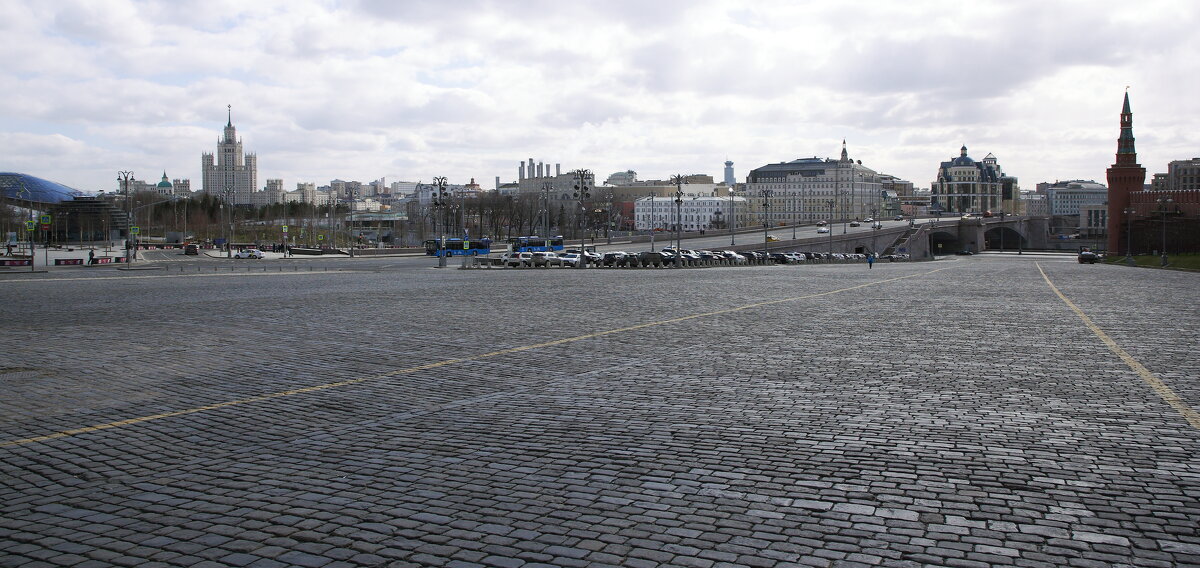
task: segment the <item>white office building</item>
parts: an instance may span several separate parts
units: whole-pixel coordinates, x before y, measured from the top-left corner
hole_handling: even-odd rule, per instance
[[[737,226],[747,226],[751,216],[746,199],[742,197],[719,197],[709,194],[684,194],[678,203],[674,197],[644,197],[636,200],[634,206],[635,230],[652,230],[675,231],[680,224],[682,231],[714,230],[727,228],[731,218],[736,216],[739,222]]]

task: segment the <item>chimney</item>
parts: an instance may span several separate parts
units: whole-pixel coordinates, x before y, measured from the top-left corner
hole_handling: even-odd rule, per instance
[[[519,181],[523,181],[525,178],[525,162],[521,161],[519,165]]]
[[[500,177],[496,175],[495,179],[495,183],[494,190],[498,192],[500,183]]]
[[[561,176],[561,165],[557,163],[555,165],[555,175],[557,176]]]

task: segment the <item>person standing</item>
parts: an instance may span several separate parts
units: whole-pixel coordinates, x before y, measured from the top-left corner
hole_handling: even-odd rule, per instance
[[[89,251],[88,260],[88,264],[89,266],[94,265],[94,261],[95,255],[94,249],[90,250]]]
[[[872,269],[875,261],[875,257],[874,253],[871,253],[867,255],[867,262],[869,269]]]

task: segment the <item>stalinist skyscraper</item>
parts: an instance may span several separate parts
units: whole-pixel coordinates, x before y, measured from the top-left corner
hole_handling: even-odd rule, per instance
[[[230,105],[228,122],[225,127],[223,139],[219,140],[216,162],[214,165],[214,153],[202,153],[203,191],[208,194],[224,198],[229,191],[228,198],[235,204],[253,203],[251,194],[258,190],[257,173],[257,154],[244,154],[242,142],[236,135],[236,130],[232,124]]]

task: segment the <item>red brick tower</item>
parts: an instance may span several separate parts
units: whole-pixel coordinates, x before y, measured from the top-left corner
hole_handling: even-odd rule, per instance
[[[1137,163],[1135,141],[1132,130],[1132,115],[1127,91],[1120,119],[1121,128],[1115,162],[1107,171],[1108,191],[1108,204],[1107,227],[1108,235],[1107,250],[1110,255],[1117,254],[1126,249],[1122,247],[1126,214],[1125,210],[1131,206],[1130,193],[1144,191],[1146,170]]]

